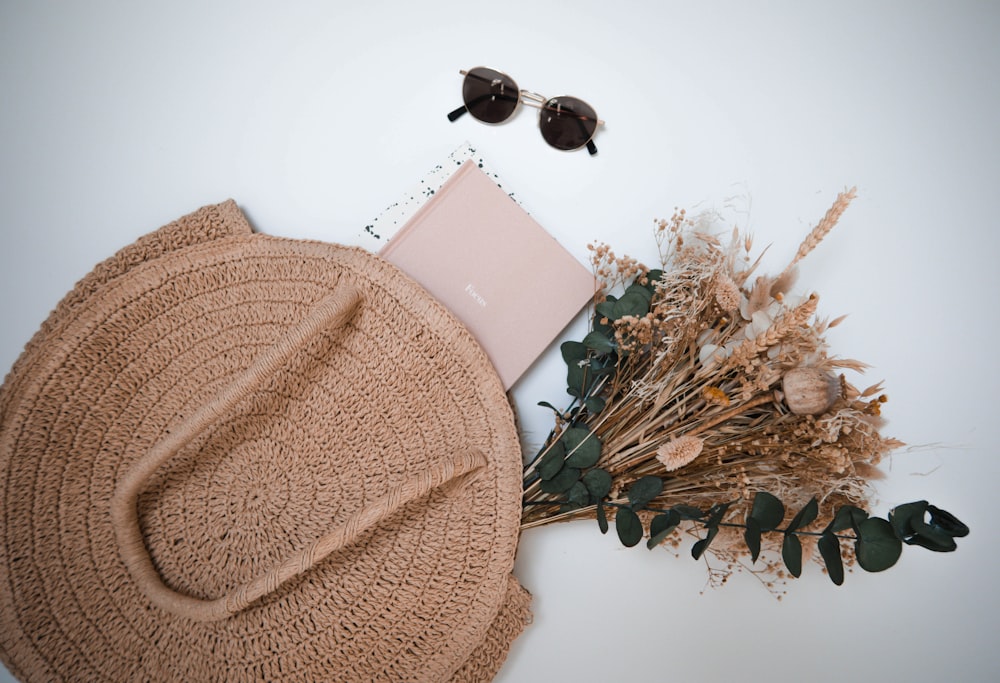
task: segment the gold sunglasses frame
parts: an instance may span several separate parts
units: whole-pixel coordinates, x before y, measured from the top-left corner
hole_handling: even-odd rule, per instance
[[[541,112],[545,110],[548,103],[552,101],[556,101],[560,98],[548,98],[543,95],[529,90],[518,88],[518,97],[514,108],[508,116],[502,120],[494,123],[481,121],[490,125],[496,125],[504,123],[514,116],[519,105],[523,104],[540,110],[539,117],[539,125],[541,125]],[[586,141],[577,147],[561,151],[574,151],[586,146],[589,153],[594,156],[598,151],[593,141],[599,127],[604,125],[604,121],[597,117],[595,128]],[[464,77],[469,77],[474,69],[487,69],[495,72],[508,79],[516,85],[516,81],[506,73],[490,67],[479,66],[468,70],[460,70],[459,73]],[[463,114],[470,111],[464,101],[462,106],[448,114],[449,120],[453,122]],[[564,95],[560,97],[570,97],[584,103],[593,111],[593,107],[589,103],[572,96]],[[587,120],[591,118],[584,115],[575,114],[573,115],[582,120]],[[563,114],[560,106],[557,102],[555,109],[558,114]],[[501,81],[501,93],[503,93],[503,85]]]

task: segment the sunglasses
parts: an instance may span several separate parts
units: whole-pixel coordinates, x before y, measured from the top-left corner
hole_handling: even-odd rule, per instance
[[[510,118],[521,103],[540,109],[539,126],[542,136],[549,145],[559,150],[574,150],[586,146],[592,156],[598,152],[592,138],[598,126],[603,124],[592,107],[584,101],[574,97],[562,96],[550,99],[536,93],[520,89],[511,77],[501,72],[485,67],[477,67],[459,72],[464,76],[462,90],[464,104],[447,115],[449,120],[454,121],[467,112],[480,121],[492,124],[500,123]]]

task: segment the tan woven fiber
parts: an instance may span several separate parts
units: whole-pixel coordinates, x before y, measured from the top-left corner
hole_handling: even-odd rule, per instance
[[[28,344],[0,391],[0,659],[23,681],[488,681],[496,674],[514,640],[530,619],[530,597],[512,576],[520,513],[520,449],[511,407],[495,372],[472,337],[443,307],[396,269],[361,249],[255,235],[232,201],[203,209],[144,237],[95,268],[60,303]]]

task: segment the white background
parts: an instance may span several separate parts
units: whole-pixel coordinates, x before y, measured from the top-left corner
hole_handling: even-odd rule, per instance
[[[887,462],[874,511],[883,515],[895,504],[924,498],[959,515],[973,528],[956,553],[939,555],[908,547],[898,565],[882,575],[853,572],[838,589],[812,564],[779,602],[748,575],[704,593],[705,567],[688,556],[624,548],[586,521],[523,533],[515,571],[534,596],[535,623],[516,641],[498,681],[988,681],[1000,679],[996,629],[998,445],[997,224],[1000,5],[990,2],[547,2],[67,2],[2,0],[0,15],[0,365],[8,369],[51,308],[93,265],[140,235],[205,204],[235,197],[259,232],[348,243],[359,241],[363,226],[466,139],[474,144],[537,219],[582,260],[593,239],[649,259],[652,221],[680,206],[695,209],[741,198],[735,220],[766,247],[765,272],[777,272],[841,189],[857,184],[859,196],[830,237],[802,265],[799,288],[818,291],[822,316],[851,315],[829,338],[834,352],[872,364],[866,379],[886,381],[888,433],[911,444]],[[556,152],[541,141],[530,109],[500,127],[444,116],[461,101],[459,69],[481,64],[501,68],[531,91],[582,96],[608,123],[596,138],[600,155]],[[514,391],[528,440],[540,440],[550,424],[538,401],[565,402],[558,353],[552,350]],[[582,317],[565,334],[583,335]]]

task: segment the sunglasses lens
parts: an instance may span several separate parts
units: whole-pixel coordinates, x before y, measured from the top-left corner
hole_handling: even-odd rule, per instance
[[[542,136],[549,145],[561,150],[573,150],[586,145],[593,135],[598,125],[598,118],[592,107],[582,100],[567,95],[548,100],[542,107],[539,124]]]
[[[510,117],[516,108],[519,101],[519,90],[517,84],[507,75],[488,68],[479,67],[470,70],[466,75],[463,84],[463,100],[470,114],[478,120],[488,123],[498,123]]]

